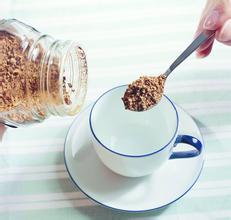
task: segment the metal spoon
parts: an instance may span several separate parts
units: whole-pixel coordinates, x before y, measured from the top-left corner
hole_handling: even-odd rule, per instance
[[[171,72],[180,64],[190,55],[202,44],[209,39],[215,35],[215,31],[205,31],[201,33],[193,40],[193,41],[180,55],[171,65],[166,71],[164,74],[167,78]]]

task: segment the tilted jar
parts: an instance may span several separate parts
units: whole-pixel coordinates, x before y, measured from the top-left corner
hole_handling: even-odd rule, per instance
[[[15,19],[10,19],[6,20],[0,20],[0,122],[8,125],[15,126],[27,125],[33,123],[41,122],[52,115],[57,116],[69,116],[77,114],[83,105],[85,99],[87,88],[87,78],[88,72],[86,56],[84,50],[74,41],[67,40],[65,41],[54,39],[53,37],[41,33],[32,27],[21,22]]]

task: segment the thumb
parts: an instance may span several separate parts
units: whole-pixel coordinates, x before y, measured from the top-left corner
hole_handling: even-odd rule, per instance
[[[205,19],[203,26],[204,29],[209,30],[216,30],[221,26],[220,13],[218,10],[214,9],[207,15],[207,17]]]
[[[220,13],[218,10],[214,9],[212,9],[202,20],[198,28],[196,35],[198,35],[201,31],[208,30],[210,31],[219,29],[220,23]],[[200,46],[197,50],[197,57],[202,58],[202,57],[206,57],[211,51],[213,46],[214,41],[214,37],[212,37],[201,45]]]

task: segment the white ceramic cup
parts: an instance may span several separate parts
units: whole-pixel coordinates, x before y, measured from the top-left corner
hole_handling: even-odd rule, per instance
[[[126,85],[114,88],[106,92],[97,99],[91,110],[89,118],[89,123],[93,145],[99,157],[104,164],[113,171],[119,174],[130,177],[138,177],[147,175],[158,169],[161,165],[169,159],[185,158],[198,156],[201,151],[202,144],[197,138],[187,135],[178,135],[179,119],[177,110],[174,104],[167,96],[163,96],[159,104],[150,110],[142,112],[136,112],[125,110],[123,103],[121,99],[127,87]],[[181,151],[174,152],[173,149],[178,143],[186,143],[193,146],[193,150]]]

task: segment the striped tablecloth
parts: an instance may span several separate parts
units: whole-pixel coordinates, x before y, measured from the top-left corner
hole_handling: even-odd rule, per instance
[[[51,118],[40,125],[32,126],[28,128],[8,129],[0,148],[0,220],[43,219],[74,219],[78,220],[93,219],[103,220],[108,219],[187,219],[231,219],[231,71],[231,48],[216,43],[212,54],[208,58],[200,60],[192,56],[173,73],[166,84],[166,94],[193,116],[200,127],[204,137],[206,146],[206,160],[204,169],[199,181],[187,195],[166,209],[142,214],[132,214],[122,213],[103,208],[88,199],[75,188],[69,178],[64,165],[63,156],[63,143],[68,129],[74,118]],[[104,91],[116,85],[127,83],[136,78],[140,73],[157,74],[163,72],[173,60],[191,41],[202,9],[205,1],[195,0],[166,0],[162,1],[146,0],[119,0],[115,1],[101,0],[58,0],[54,1],[42,0],[37,1],[27,0],[5,0],[0,2],[0,18],[14,17],[35,27],[41,31],[63,39],[76,39],[85,49],[88,56],[89,72],[89,86],[86,104],[94,101],[96,97]]]

